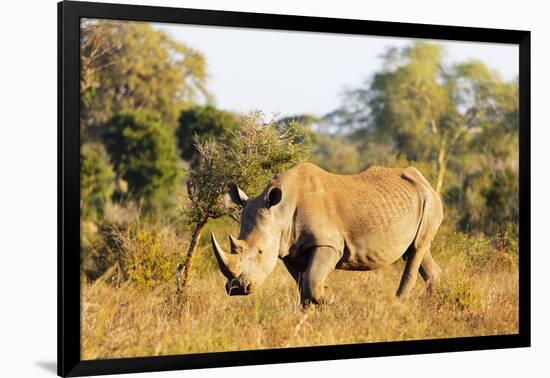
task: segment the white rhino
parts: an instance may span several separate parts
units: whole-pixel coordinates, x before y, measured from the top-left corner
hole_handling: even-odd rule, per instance
[[[251,199],[235,185],[231,185],[229,192],[232,201],[243,207],[238,240],[230,235],[230,253],[224,252],[212,233],[211,237],[213,249],[221,271],[227,278],[226,289],[229,295],[249,295],[260,285],[275,267],[277,258],[281,258],[298,285],[302,304],[315,304],[332,303],[333,297],[325,283],[328,274],[335,269],[352,270],[373,270],[388,266],[402,257],[407,261],[397,293],[397,297],[407,297],[415,284],[418,271],[429,286],[435,283],[441,274],[441,270],[430,254],[430,246],[443,219],[442,204],[438,195],[416,168],[386,168],[375,166],[357,175],[338,175],[329,173],[310,163],[302,163],[274,176],[257,198]]]

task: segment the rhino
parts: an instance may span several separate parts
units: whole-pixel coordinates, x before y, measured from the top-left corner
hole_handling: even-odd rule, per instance
[[[301,304],[305,305],[330,304],[334,299],[332,291],[324,282],[333,270],[368,271],[387,267],[401,258],[405,259],[405,267],[396,294],[398,298],[408,298],[419,273],[430,288],[438,281],[442,271],[430,253],[430,246],[443,219],[443,208],[439,196],[416,168],[389,168],[374,166],[356,175],[339,175],[330,173],[310,163],[301,163],[274,176],[257,198],[250,198],[235,184],[229,186],[229,196],[234,203],[242,208],[238,239],[229,234],[230,251],[225,253],[212,232],[211,239],[213,250],[222,274],[227,278],[225,289],[229,295],[250,295],[275,268],[277,260],[281,259],[298,286]]]

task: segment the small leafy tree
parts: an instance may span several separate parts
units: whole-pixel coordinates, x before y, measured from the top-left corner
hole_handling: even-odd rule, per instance
[[[183,275],[181,283],[184,287],[188,284],[194,255],[203,229],[209,219],[214,219],[224,216],[234,216],[236,210],[227,198],[226,194],[230,183],[235,183],[253,196],[258,195],[271,177],[276,173],[284,170],[307,158],[310,147],[299,137],[297,123],[280,124],[274,121],[264,123],[262,113],[254,113],[240,119],[236,130],[225,130],[218,140],[207,137],[196,138],[195,146],[200,156],[200,166],[189,173],[187,185],[191,206],[189,210],[189,219],[195,225],[185,262],[178,266],[178,278]]]
[[[99,144],[84,144],[81,149],[80,156],[81,163],[80,176],[81,200],[81,215],[83,219],[95,219],[102,216],[106,205],[111,198],[114,188],[114,173],[109,161],[109,158],[103,145]]]
[[[163,124],[158,115],[150,112],[127,110],[115,115],[107,126],[103,135],[106,147],[113,161],[117,175],[128,183],[130,197],[135,200],[145,212],[149,212],[166,204],[174,191],[179,177],[178,156],[174,138],[172,134]]]
[[[256,112],[241,119],[239,128],[228,133],[228,137],[224,138],[219,145],[223,158],[227,159],[229,179],[252,196],[256,196],[260,194],[267,182],[274,174],[283,171],[308,158],[310,151],[310,147],[307,141],[301,135],[302,126],[294,120],[283,124],[271,120],[264,124],[262,113]]]

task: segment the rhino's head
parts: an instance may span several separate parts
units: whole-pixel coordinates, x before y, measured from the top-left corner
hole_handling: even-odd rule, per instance
[[[211,234],[212,246],[221,271],[227,279],[226,290],[229,295],[247,295],[251,293],[262,283],[275,267],[281,244],[281,236],[284,225],[284,220],[281,213],[283,193],[280,186],[269,184],[257,198],[251,199],[239,188],[235,185],[230,186],[229,194],[233,202],[242,207],[239,238],[229,235],[230,247],[229,252],[225,252],[218,243],[213,233]]]

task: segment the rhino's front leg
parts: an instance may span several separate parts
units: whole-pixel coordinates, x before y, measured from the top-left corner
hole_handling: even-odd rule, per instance
[[[302,304],[303,300],[303,290],[304,270],[299,268],[298,264],[295,263],[291,261],[287,258],[286,257],[283,261],[287,269],[295,281],[297,285],[300,296],[300,301]]]
[[[325,282],[330,272],[334,270],[337,263],[341,257],[341,253],[330,247],[316,247],[312,252],[304,277],[302,289],[302,305],[315,304],[332,304],[334,297],[329,288],[325,286]]]

